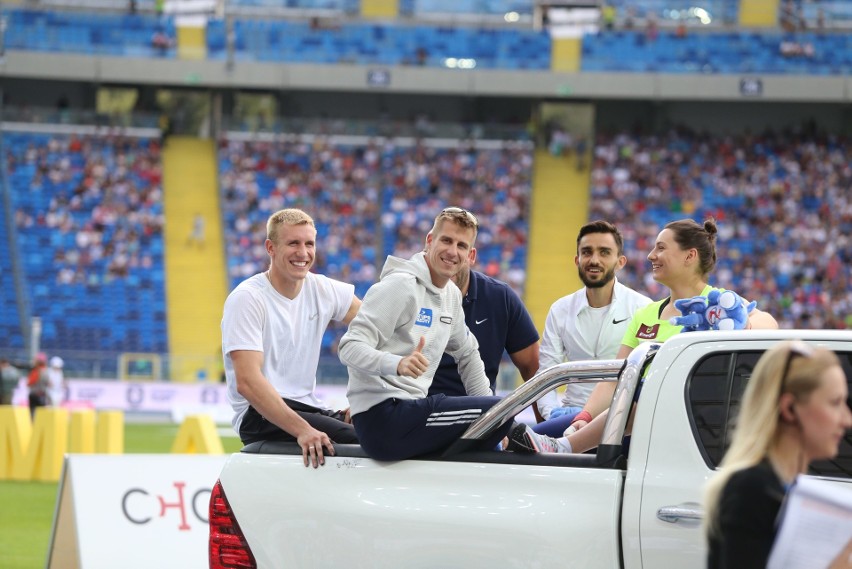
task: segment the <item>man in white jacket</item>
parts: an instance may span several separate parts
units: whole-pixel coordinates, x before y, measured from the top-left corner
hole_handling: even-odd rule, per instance
[[[583,288],[554,302],[547,316],[539,357],[539,371],[567,361],[614,359],[620,347],[623,335],[634,312],[650,303],[651,299],[621,284],[617,278],[617,273],[628,261],[623,253],[623,237],[615,225],[599,219],[585,224],[578,233],[575,261]],[[539,411],[546,420],[533,427],[534,432],[560,438],[582,410],[595,384],[587,383],[576,383],[567,386],[560,402],[554,390],[538,401]]]
[[[382,271],[381,278],[365,295],[361,309],[340,342],[339,357],[349,369],[348,395],[354,426],[362,447],[373,458],[379,460],[399,460],[446,449],[478,418],[501,399],[491,395],[490,383],[479,355],[477,339],[466,327],[460,290],[451,280],[472,254],[478,226],[475,216],[462,208],[448,207],[439,214],[426,238],[425,250],[406,260],[389,256]],[[435,372],[445,351],[457,361],[467,396],[427,395]],[[512,426],[508,423],[481,444],[482,448],[494,448]]]

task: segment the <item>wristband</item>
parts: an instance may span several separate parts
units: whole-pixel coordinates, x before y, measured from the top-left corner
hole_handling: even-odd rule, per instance
[[[573,425],[575,423],[582,420],[587,422],[591,422],[593,418],[587,410],[583,410],[575,416],[571,424]]]

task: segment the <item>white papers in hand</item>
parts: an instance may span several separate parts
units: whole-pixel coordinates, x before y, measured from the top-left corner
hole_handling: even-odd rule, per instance
[[[788,493],[782,513],[781,523],[766,569],[826,569],[852,537],[852,485],[844,488],[844,484],[800,475]]]

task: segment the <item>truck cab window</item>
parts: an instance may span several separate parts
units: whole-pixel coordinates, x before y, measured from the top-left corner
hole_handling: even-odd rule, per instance
[[[762,352],[758,351],[741,351],[713,355],[701,360],[694,369],[687,383],[688,407],[693,434],[700,450],[710,468],[717,468],[729,445],[745,386]],[[852,435],[847,434],[841,445],[837,459],[812,463],[811,474],[852,479]],[[848,379],[852,381],[852,352],[837,352]]]

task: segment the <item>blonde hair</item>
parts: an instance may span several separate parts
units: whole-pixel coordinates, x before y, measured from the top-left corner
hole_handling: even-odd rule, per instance
[[[708,535],[714,535],[718,530],[718,505],[723,490],[731,476],[740,471],[756,465],[766,458],[777,436],[780,410],[778,404],[782,393],[789,393],[799,402],[805,402],[821,384],[823,371],[841,364],[834,351],[822,348],[813,348],[799,341],[784,341],[767,350],[758,361],[745,390],[730,447],[721,462],[718,473],[707,485],[705,495],[705,522]]]
[[[474,235],[474,242],[478,232],[478,221],[474,214],[462,208],[451,206],[441,211],[435,219],[433,226],[429,233],[434,234],[439,231],[445,221],[449,220],[466,229],[473,229]]]
[[[288,208],[277,211],[268,218],[267,225],[267,239],[275,242],[277,238],[278,228],[282,225],[294,226],[299,225],[309,225],[314,226],[314,221],[308,214],[301,210],[293,208]]]

